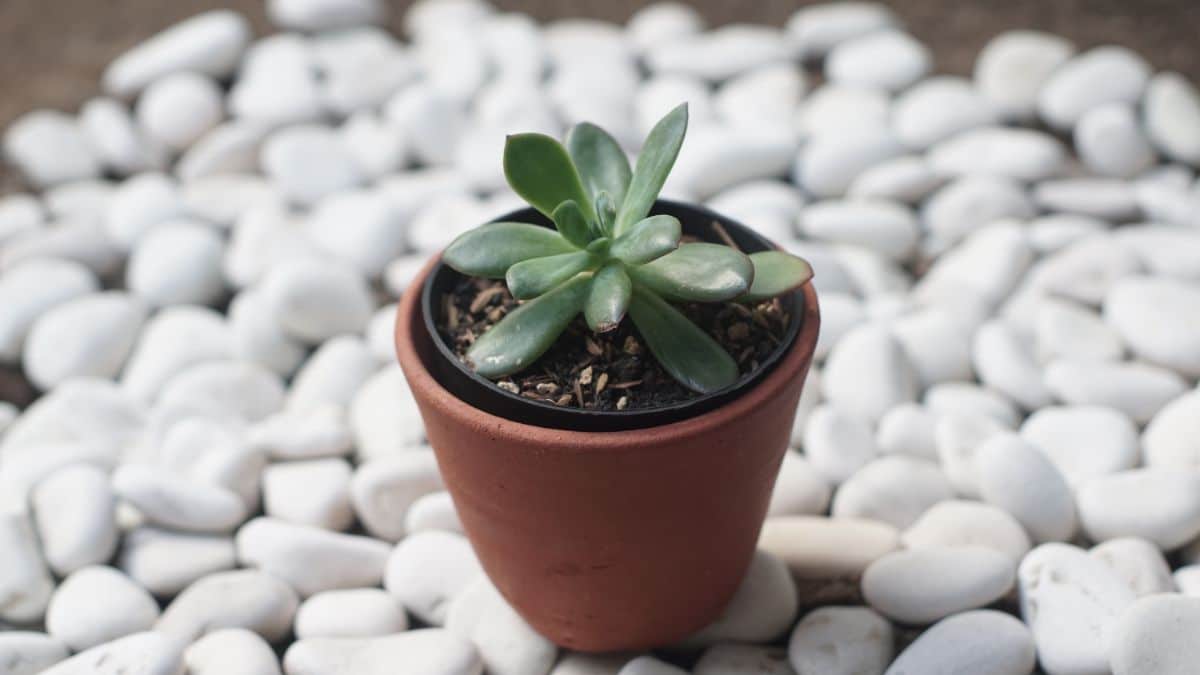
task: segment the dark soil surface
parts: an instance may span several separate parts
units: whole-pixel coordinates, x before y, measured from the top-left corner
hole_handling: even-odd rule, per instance
[[[645,409],[680,403],[699,396],[672,379],[649,352],[631,320],[623,320],[616,330],[598,334],[591,331],[581,316],[576,318],[546,354],[526,370],[498,382],[497,387],[533,399],[561,406],[606,411]],[[754,372],[782,341],[789,318],[777,300],[750,306],[733,303],[680,305],[680,309],[733,356],[743,377]],[[517,305],[502,281],[465,277],[453,293],[445,296],[444,324],[440,327],[443,337],[466,364],[465,354],[476,338],[505,317]]]

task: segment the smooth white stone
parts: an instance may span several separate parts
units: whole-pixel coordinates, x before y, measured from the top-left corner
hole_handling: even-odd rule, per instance
[[[863,172],[881,162],[903,154],[903,147],[889,131],[882,127],[871,129],[853,129],[833,131],[814,136],[800,152],[794,172],[795,181],[815,196],[828,198],[841,196]]]
[[[275,464],[268,467],[263,473],[262,484],[264,511],[267,516],[293,523],[337,531],[348,530],[355,518],[350,503],[350,482],[352,470],[348,462],[342,459],[332,458]]]
[[[366,382],[355,396],[350,406],[349,417],[355,440],[357,456],[364,461],[392,456],[403,448],[418,444],[424,439],[424,427],[414,399],[401,370],[394,365],[383,369]]]
[[[885,675],[904,675],[908,673],[920,673],[924,675],[953,675],[960,672],[985,672],[997,675],[1026,675],[1034,670],[1037,656],[1033,639],[1028,628],[1010,615],[995,610],[975,610],[956,615],[939,622],[926,631],[904,650],[888,669]]]
[[[1189,80],[1175,72],[1158,73],[1151,79],[1146,91],[1144,101],[1144,111],[1146,130],[1152,140],[1168,157],[1194,166],[1200,164],[1200,110],[1200,94]]]
[[[724,121],[735,126],[752,127],[758,125],[791,125],[796,110],[805,93],[806,83],[804,72],[792,63],[783,63],[763,67],[740,75],[721,85],[713,97],[714,108]]]
[[[64,579],[51,598],[46,615],[47,632],[77,652],[133,634],[152,629],[159,616],[159,608],[150,594],[136,584],[128,577],[111,567],[95,566],[80,569]]]
[[[1079,121],[1074,131],[1074,142],[1080,158],[1087,167],[1098,174],[1117,177],[1130,177],[1152,166],[1156,158],[1155,152],[1142,129],[1141,123],[1133,107],[1127,104],[1114,103],[1098,107],[1086,113]]]
[[[23,449],[39,447],[47,451],[52,444],[75,444],[91,446],[88,455],[107,458],[111,462],[117,460],[127,448],[139,439],[145,420],[145,409],[110,381],[92,378],[78,378],[67,382],[36,400],[8,430],[0,447],[0,455],[8,459]]]
[[[819,515],[825,513],[828,507],[832,492],[815,465],[803,454],[788,451],[784,456],[768,508],[768,517],[790,515]]]
[[[1200,468],[1200,391],[1193,391],[1179,397],[1162,407],[1146,427],[1142,437],[1143,452],[1146,465],[1190,469]]]
[[[7,665],[6,675],[37,675],[69,656],[69,649],[59,641],[44,633],[29,631],[12,631],[0,632],[0,662]]]
[[[242,629],[225,629],[209,633],[185,649],[183,659],[189,675],[281,675],[278,659],[267,643],[255,633]]]
[[[136,125],[129,109],[117,100],[102,97],[90,100],[80,109],[78,123],[89,144],[102,164],[122,176],[148,170],[163,169],[167,160],[167,154],[163,148],[145,136]]]
[[[1200,535],[1200,475],[1157,467],[1130,470],[1090,479],[1079,487],[1077,497],[1080,519],[1084,530],[1091,540],[1100,542],[1119,537],[1132,536],[1147,539],[1166,552],[1179,547]]]
[[[835,518],[863,518],[883,521],[901,529],[909,527],[932,505],[954,498],[953,488],[945,475],[936,465],[928,461],[900,455],[879,458],[865,466],[841,486],[834,496],[831,512]]]
[[[626,25],[626,31],[629,40],[638,50],[643,52],[662,42],[671,41],[696,34],[702,31],[705,26],[704,19],[695,8],[680,2],[665,1],[652,3],[635,11]]]
[[[1058,399],[1068,404],[1107,406],[1120,411],[1139,423],[1146,423],[1166,404],[1186,391],[1188,386],[1184,379],[1172,371],[1146,364],[1077,359],[1057,359],[1049,363],[1045,372],[1045,384]]]
[[[211,574],[231,570],[236,566],[236,552],[232,537],[171,532],[147,527],[142,527],[127,533],[117,561],[118,567],[151,593],[161,597],[171,597],[198,580]]]
[[[911,279],[907,272],[896,262],[870,249],[850,244],[836,245],[834,252],[857,292],[867,300],[867,319],[887,321],[911,309],[905,294],[911,286]]]
[[[1035,116],[1039,92],[1053,73],[1075,53],[1075,46],[1065,38],[1043,32],[1027,30],[1015,30],[1001,33],[988,42],[980,52],[975,63],[974,79],[981,93],[995,104],[1006,117],[1026,121]]]
[[[36,196],[20,193],[13,193],[0,198],[0,243],[4,243],[22,234],[29,233],[44,228],[46,224],[47,214],[42,202]]]
[[[482,43],[487,59],[495,70],[499,79],[539,81],[547,67],[547,49],[539,25],[531,17],[517,13],[505,13],[488,16],[482,23]],[[695,11],[684,7],[684,12]],[[636,19],[636,12],[630,27]]]
[[[1186,596],[1195,597],[1200,597],[1200,565],[1193,564],[1182,567],[1175,571],[1172,575],[1173,581],[1179,592]]]
[[[999,391],[1028,410],[1035,410],[1052,403],[1052,394],[1043,383],[1041,369],[1034,356],[1032,348],[1022,336],[1009,324],[1001,320],[992,320],[980,327],[974,339],[974,366],[983,384]]]
[[[432,86],[422,83],[401,89],[384,107],[385,116],[394,124],[406,130],[416,158],[426,165],[441,166],[452,164],[457,141],[467,125],[466,115],[460,103],[435,90]]]
[[[226,278],[235,288],[245,288],[259,282],[272,270],[282,263],[306,259],[321,259],[326,257],[311,240],[304,229],[302,219],[288,211],[284,205],[271,200],[254,206],[244,212],[233,226],[224,264]]]
[[[13,238],[0,249],[0,270],[10,270],[23,262],[38,259],[56,258],[66,261],[81,264],[96,275],[106,276],[118,269],[122,262],[121,251],[109,238],[98,223],[92,220],[78,220],[60,224],[55,227],[33,230]]]
[[[136,507],[149,523],[186,531],[222,533],[232,531],[246,516],[246,508],[239,496],[229,490],[213,485],[204,485],[145,466],[132,464],[120,467],[113,475],[113,490],[120,498]]]
[[[20,413],[19,409],[10,401],[0,402],[0,439],[2,439],[4,434],[17,418]]]
[[[900,344],[885,326],[874,324],[865,324],[850,331],[834,348],[830,354],[823,372],[823,390],[827,401],[845,412],[875,422],[891,408],[898,404],[915,400],[917,393],[916,374]],[[868,371],[875,385],[868,389],[862,388],[860,384]]]
[[[904,89],[928,73],[932,65],[932,56],[928,48],[909,35],[898,30],[881,30],[842,42],[832,49],[825,60],[824,71],[827,78],[834,83],[877,87],[895,92]]]
[[[221,124],[200,138],[179,157],[174,170],[181,180],[188,181],[214,175],[247,173],[257,170],[260,145],[271,129],[267,124],[238,119]]]
[[[356,270],[342,263],[307,258],[283,261],[270,270],[261,285],[268,306],[287,334],[308,344],[316,344],[345,333],[359,333],[366,324],[374,308],[365,278]]]
[[[856,471],[880,454],[873,439],[870,425],[862,418],[843,412],[834,406],[823,405],[815,409],[809,418],[804,435],[805,455],[819,475],[830,484],[837,485],[850,478]]]
[[[991,104],[975,89],[970,81],[962,78],[938,76],[923,81],[902,94],[896,101],[893,116],[893,127],[899,140],[913,149],[924,149],[963,131],[993,123],[997,118]]]
[[[150,83],[169,74],[187,71],[203,73],[216,78],[224,78],[232,73],[252,35],[250,25],[240,14],[226,10],[216,10],[194,16],[159,33],[126,52],[109,64],[103,75],[102,84],[105,90],[115,95],[125,97],[135,94]]]
[[[817,359],[823,361],[832,349],[846,333],[865,321],[867,317],[863,302],[848,293],[829,292],[822,294],[821,308],[822,316],[822,329],[819,335],[815,355]]]
[[[1200,621],[1200,599],[1169,595],[1157,595],[1141,599],[1135,603],[1123,614],[1111,632],[1110,659],[1113,675],[1134,675],[1151,672],[1162,675],[1186,675],[1200,658],[1200,646],[1195,639],[1196,628]]]
[[[788,20],[786,26],[789,37],[799,50],[801,58],[808,59],[820,58],[843,42],[877,31],[897,26],[900,22],[891,9],[881,3],[867,2],[841,2],[812,5],[798,9]]]
[[[705,33],[695,34],[655,45],[645,53],[646,62],[652,74],[673,73],[691,75],[715,82],[719,82],[764,65],[787,61],[793,57],[795,49],[778,28],[746,24],[730,24]]]
[[[1200,329],[1190,317],[1195,317],[1200,310],[1200,285],[1162,278],[1131,277],[1115,282],[1104,300],[1103,313],[1106,322],[1116,330],[1134,354],[1146,360],[1172,369],[1188,377],[1200,377]]]
[[[801,105],[797,117],[799,130],[814,138],[829,135],[839,134],[852,138],[856,132],[868,132],[877,133],[882,129],[890,128],[891,100],[888,92],[873,87],[827,83],[813,91]]]
[[[1037,315],[1035,336],[1039,358],[1044,361],[1060,358],[1073,358],[1097,361],[1118,361],[1124,356],[1124,345],[1114,330],[1105,324],[1098,313],[1072,302],[1051,298],[1041,301]]]
[[[845,294],[857,297],[858,292],[843,262],[833,247],[823,243],[795,238],[782,243],[784,250],[807,260],[814,269],[813,283],[817,291],[822,294],[833,293]]]
[[[301,410],[285,410],[265,418],[247,430],[247,440],[251,447],[262,450],[275,460],[301,460],[348,455],[352,448],[352,436],[342,406],[327,404]]]
[[[693,671],[694,675],[793,675],[786,649],[777,647],[725,643],[712,646],[705,651],[695,665]]]
[[[641,137],[647,136],[656,123],[682,101],[687,101],[689,124],[698,124],[705,125],[716,121],[717,117],[709,85],[698,77],[681,74],[667,74],[665,75],[652,75],[639,85],[634,94],[632,104],[635,129]]]
[[[20,117],[7,127],[3,135],[2,143],[4,156],[22,172],[34,186],[43,188],[71,181],[98,177],[101,172],[100,162],[74,118],[63,113],[50,110],[36,110]]]
[[[424,629],[390,636],[360,639],[348,638],[331,638],[304,640],[293,644],[285,654],[283,663],[286,675],[387,675],[395,672],[396,664],[402,663],[415,672],[443,675],[481,675],[484,666],[479,654],[468,640],[450,631],[435,629]]]
[[[1015,435],[1003,434],[989,439],[976,452],[976,465],[979,471],[979,491],[983,500],[1008,512],[1020,523],[1034,542],[1068,541],[1078,528],[1073,494],[1062,474],[1039,448]]]
[[[1142,272],[1142,263],[1131,248],[1123,245],[1114,236],[1102,234],[1081,239],[1045,258],[1033,270],[1030,282],[1034,287],[1068,299],[1091,305],[1099,305],[1118,282],[1125,278],[1134,276]]]
[[[390,547],[383,542],[365,537],[331,532],[317,528],[291,524],[277,519],[262,517],[250,521],[239,530],[236,537],[239,562],[246,566],[256,567],[287,581],[304,597],[326,590],[375,586],[381,582]]]
[[[1110,408],[1090,406],[1052,406],[1034,412],[1022,425],[1020,435],[1046,454],[1072,486],[1078,486],[1092,478],[1114,473],[1135,467],[1138,463],[1138,440],[1136,428],[1128,416]]]
[[[365,331],[365,340],[369,351],[380,364],[389,363],[395,356],[394,333],[398,306],[396,302],[380,307],[372,316]],[[384,285],[389,283],[385,273]]]
[[[850,184],[846,191],[846,196],[857,199],[875,199],[892,200],[912,204],[919,202],[943,184],[945,179],[936,172],[924,156],[903,155],[880,162],[873,166],[862,171]]]
[[[104,229],[111,241],[125,251],[130,250],[137,241],[153,228],[163,223],[185,215],[182,196],[175,181],[162,173],[144,173],[130,178],[116,189],[104,213]]]
[[[978,498],[980,473],[977,464],[977,452],[984,442],[990,438],[1006,431],[1006,427],[990,416],[967,412],[950,412],[941,414],[935,426],[935,443],[942,469],[957,493],[972,500]]]
[[[1030,129],[991,126],[971,130],[947,139],[933,146],[927,156],[929,164],[935,171],[950,175],[993,175],[1023,181],[1037,181],[1063,174],[1068,164],[1068,154],[1063,144],[1049,134]]]
[[[802,516],[774,517],[766,521],[759,539],[759,549],[774,554],[784,561],[795,579],[800,583],[811,582],[824,586],[853,585],[853,594],[857,593],[858,578],[866,567],[883,555],[900,548],[899,532],[895,528],[880,521],[854,518]]]
[[[1171,593],[1176,591],[1170,568],[1162,552],[1147,540],[1129,537],[1110,540],[1091,549],[1088,554],[1102,561],[1116,572],[1118,576],[1128,583],[1138,597],[1159,593]]]
[[[163,224],[155,228],[139,240],[133,247],[126,272],[126,285],[133,293],[153,306],[184,304],[215,304],[225,292],[221,263],[224,247],[220,236],[209,227],[184,221]]]
[[[815,409],[822,401],[820,368],[815,365],[810,367],[806,376],[797,407],[790,437],[790,446],[799,447],[802,443],[804,430],[807,424],[807,419]]]
[[[1052,254],[1099,233],[1106,231],[1111,225],[1099,219],[1075,214],[1052,214],[1032,219],[1028,225],[1029,240],[1035,251],[1042,254]]]
[[[1030,540],[1022,526],[1014,517],[997,507],[972,501],[953,500],[939,503],[929,509],[902,534],[902,541],[909,550],[943,547],[983,547],[1005,554],[1015,566],[1031,548]]]
[[[377,361],[361,338],[353,335],[340,335],[322,344],[306,361],[294,378],[288,395],[287,408],[300,412],[331,405],[345,407],[349,405],[360,388],[378,369]]]
[[[406,242],[405,231],[396,211],[392,209],[388,200],[377,192],[363,191],[348,191],[330,196],[319,203],[307,220],[306,229],[311,239],[317,246],[335,257],[352,265],[368,277],[378,277],[388,262],[404,251]]]
[[[140,128],[151,141],[176,151],[184,150],[219,124],[224,116],[222,94],[213,78],[191,72],[183,72],[166,76],[151,83],[139,97],[135,113]]]
[[[922,205],[920,214],[932,242],[939,252],[954,245],[982,227],[998,220],[1009,218],[1025,219],[1034,215],[1035,209],[1028,196],[1019,184],[1007,178],[980,175],[962,177],[950,183],[935,193]]]
[[[115,498],[110,487],[107,473],[96,467],[84,464],[76,464],[57,471],[36,485],[31,495],[31,503],[44,557],[53,571],[60,576],[65,576],[89,565],[102,564],[111,558],[117,547],[118,535],[115,519]]]
[[[158,405],[164,406],[192,404],[211,412],[251,422],[257,421],[283,408],[284,388],[281,378],[264,368],[248,362],[233,360],[214,360],[190,366],[168,380],[159,394]]]
[[[21,624],[38,622],[42,619],[54,588],[54,581],[41,557],[35,533],[27,515],[19,511],[7,511],[0,514],[0,620]]]
[[[136,399],[146,401],[156,398],[168,380],[191,365],[206,361],[227,358],[232,355],[231,334],[221,315],[209,309],[190,306],[181,306],[162,311],[148,321],[123,373],[121,381],[122,388]]]
[[[913,251],[919,235],[917,221],[911,210],[893,202],[853,200],[849,201],[828,201],[815,203],[805,208],[800,223],[801,231],[810,238],[840,243],[846,243],[864,246],[896,260],[906,260]]]
[[[191,216],[222,229],[231,229],[244,213],[260,204],[282,204],[282,199],[277,190],[262,177],[245,173],[225,173],[193,179],[183,184],[181,196],[186,210]]]
[[[1020,415],[1011,401],[994,391],[969,382],[947,382],[928,387],[924,397],[924,404],[931,412],[942,415],[972,415],[988,417],[1003,426],[1011,429],[1016,427],[1020,420]]]
[[[18,360],[30,329],[40,317],[64,303],[99,291],[99,282],[85,266],[67,260],[35,259],[17,265],[0,275],[0,361],[13,364]]]
[[[1080,214],[1114,222],[1126,221],[1138,217],[1140,210],[1134,186],[1129,181],[1101,178],[1069,178],[1043,182],[1034,187],[1033,196],[1036,203],[1045,210]]]
[[[822,607],[807,614],[797,625],[791,635],[788,647],[789,661],[796,674],[821,673],[831,675],[850,675],[854,673],[869,675],[882,673],[893,657],[893,630],[891,624],[868,607]]]
[[[929,624],[963,611],[988,605],[1006,595],[1013,587],[1015,579],[1015,564],[1007,555],[988,548],[967,546],[963,547],[934,547],[890,553],[875,561],[864,573],[862,580],[863,596],[872,608],[898,622],[917,625]]]
[[[485,48],[473,28],[457,25],[445,25],[421,35],[414,45],[416,61],[424,75],[424,82],[452,100],[465,103],[469,102],[487,80],[489,65]]]
[[[381,22],[385,15],[385,5],[378,0],[270,0],[267,4],[267,13],[272,22],[281,28],[312,32],[341,29]]]
[[[1121,615],[1136,600],[1132,589],[1104,564],[1076,547],[1050,542],[1037,548],[1023,560],[1018,572],[1022,616],[1032,631],[1040,664],[1046,672],[1054,675],[1099,674],[1108,673],[1108,651],[1114,627]]]
[[[340,138],[354,160],[368,179],[375,180],[399,170],[407,163],[409,141],[402,129],[369,111],[361,111],[351,116],[338,130]]]
[[[420,532],[433,531],[441,531],[462,534],[464,529],[449,493],[444,490],[425,495],[414,501],[405,514],[404,527],[409,536]],[[782,490],[778,486],[772,498],[772,505],[776,505],[776,495]],[[794,495],[788,495],[787,504],[790,508]],[[800,479],[792,477],[784,480],[799,481]],[[781,468],[781,477],[785,474]],[[785,500],[780,498],[781,504]]]
[[[685,644],[695,646],[707,646],[720,642],[739,642],[762,643],[769,642],[784,634],[795,620],[798,609],[798,596],[796,586],[787,565],[781,558],[760,549],[755,554],[741,584],[720,617],[706,627],[686,639]]]
[[[333,130],[318,125],[298,125],[279,131],[267,138],[262,147],[261,162],[264,173],[277,185],[285,196],[300,205],[311,206],[330,194],[359,185],[364,179],[362,171],[349,154]]]
[[[156,626],[155,630],[185,644],[193,642],[205,635],[222,629],[241,628],[255,632],[270,643],[277,644],[291,633],[293,619],[299,605],[297,593],[287,583],[272,575],[258,570],[246,569],[208,575],[193,583],[167,606]]]
[[[738,127],[719,125],[700,127],[691,144],[687,144],[681,149],[669,182],[670,187],[703,200],[726,189],[745,182],[772,178],[786,173],[796,155],[797,145],[794,134],[790,130],[768,125],[759,124],[754,126]]]
[[[938,461],[935,437],[935,430],[938,416],[923,406],[915,403],[905,403],[894,407],[881,418],[877,427],[876,442],[881,453],[907,456],[934,461]]]
[[[404,516],[409,508],[418,498],[444,488],[434,455],[429,451],[409,451],[386,457],[377,458],[362,464],[355,473],[351,487],[351,498],[360,522],[372,536],[391,541],[397,541],[404,536]]]
[[[463,536],[448,532],[430,531],[411,535],[400,542],[389,557],[383,585],[408,611],[423,621],[436,626],[444,625],[453,602],[469,585],[482,575],[482,569],[470,545]]]
[[[615,675],[686,675],[687,671],[651,656],[643,655],[628,661]]]
[[[232,346],[232,356],[258,364],[282,376],[287,376],[293,373],[307,355],[304,346],[286,335],[273,316],[269,314],[265,298],[259,291],[244,291],[236,296],[230,304],[228,317]]]
[[[446,624],[447,630],[471,641],[478,651],[487,672],[496,675],[545,675],[553,665],[558,649],[554,644],[534,631],[508,604],[487,578],[481,576],[461,592],[450,606]]]
[[[91,648],[44,671],[41,675],[94,675],[98,673],[118,673],[122,675],[177,675],[182,669],[180,650],[182,646],[157,632],[148,631],[135,634]]]
[[[40,316],[31,326],[23,347],[23,363],[26,374],[32,383],[43,390],[48,390],[73,377],[113,378],[126,362],[146,315],[146,307],[134,297],[118,291],[109,291],[79,297],[59,304]]]
[[[295,618],[295,631],[297,639],[328,638],[354,638],[382,636],[405,631],[409,624],[403,609],[396,599],[382,589],[362,588],[318,593],[302,603]]]
[[[326,105],[317,79],[318,67],[311,41],[293,33],[282,33],[257,41],[247,53],[240,70],[240,76],[229,91],[226,104],[232,116],[268,128],[285,125],[320,121],[326,113]]]
[[[1038,96],[1037,107],[1040,117],[1051,126],[1061,130],[1071,129],[1088,111],[1110,102],[1136,103],[1141,97],[1151,74],[1150,66],[1137,54],[1126,48],[1117,46],[1100,46],[1084,52],[1062,65],[1046,81]]]
[[[1200,282],[1200,230],[1193,231],[1174,225],[1161,225],[1147,224],[1132,228],[1123,228],[1114,232],[1114,237],[1122,244],[1134,250],[1144,266],[1155,275],[1196,282]]]
[[[118,184],[101,178],[74,181],[49,188],[41,194],[49,218],[61,221],[85,221],[95,223],[100,222],[102,214],[107,208]]]

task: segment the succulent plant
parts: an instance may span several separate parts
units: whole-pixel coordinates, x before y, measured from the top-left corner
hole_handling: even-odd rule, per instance
[[[554,222],[556,229],[515,222],[488,223],[462,235],[447,248],[442,259],[452,268],[469,276],[504,279],[512,296],[524,302],[474,341],[466,356],[474,369],[484,377],[495,379],[526,369],[544,353],[581,311],[593,332],[613,331],[628,313],[650,351],[668,373],[687,388],[705,394],[733,384],[739,376],[737,364],[717,342],[670,303],[675,302],[759,301],[792,290],[811,278],[811,267],[801,259],[775,250],[747,255],[729,246],[710,243],[681,243],[681,223],[671,215],[648,215],[676,159],[686,133],[688,108],[683,103],[660,120],[649,134],[633,170],[618,143],[602,129],[585,121],[571,128],[564,145],[547,135],[531,133],[508,136],[502,161],[507,180],[516,193]]]

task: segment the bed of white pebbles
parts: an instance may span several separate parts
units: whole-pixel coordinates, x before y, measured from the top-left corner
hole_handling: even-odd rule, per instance
[[[1082,51],[1060,37],[1027,31],[998,35],[979,55],[973,78],[932,76],[930,52],[884,7],[862,3],[804,8],[784,26],[707,26],[686,6],[657,3],[623,25],[571,20],[543,26],[475,0],[422,1],[405,16],[402,38],[381,31],[378,0],[270,0],[268,11],[281,32],[255,41],[244,18],[222,10],[200,15],[149,39],[107,66],[104,92],[77,112],[31,111],[3,133],[3,152],[37,190],[0,198],[0,356],[46,393],[24,412],[0,403],[0,674],[267,675],[547,675],[695,675],[1194,674],[1200,661],[1200,390],[1200,95],[1191,83],[1116,45]],[[521,621],[485,580],[459,526],[391,349],[394,302],[420,264],[459,232],[517,206],[499,171],[503,134],[593,120],[613,131],[632,151],[654,120],[681,100],[690,101],[691,129],[667,194],[712,205],[812,261],[825,319],[817,356],[754,565],[724,617],[681,647],[653,654],[592,657],[562,653]]]

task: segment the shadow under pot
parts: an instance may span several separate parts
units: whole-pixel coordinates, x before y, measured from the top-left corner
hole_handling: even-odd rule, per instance
[[[674,644],[716,619],[737,589],[751,560],[778,470],[787,449],[801,390],[813,356],[819,328],[818,304],[811,282],[781,298],[788,317],[783,339],[767,358],[728,389],[663,407],[611,412],[562,407],[517,396],[476,375],[459,360],[440,332],[442,296],[463,278],[436,258],[425,266],[399,303],[395,336],[398,358],[421,413],[427,435],[466,532],[488,576],[508,602],[538,631],[562,647],[591,652],[644,649]],[[702,208],[660,200],[651,212],[673,215],[682,222],[684,234],[714,242],[721,228],[746,254],[774,247],[747,227]],[[548,220],[530,208],[499,219],[551,226]]]

